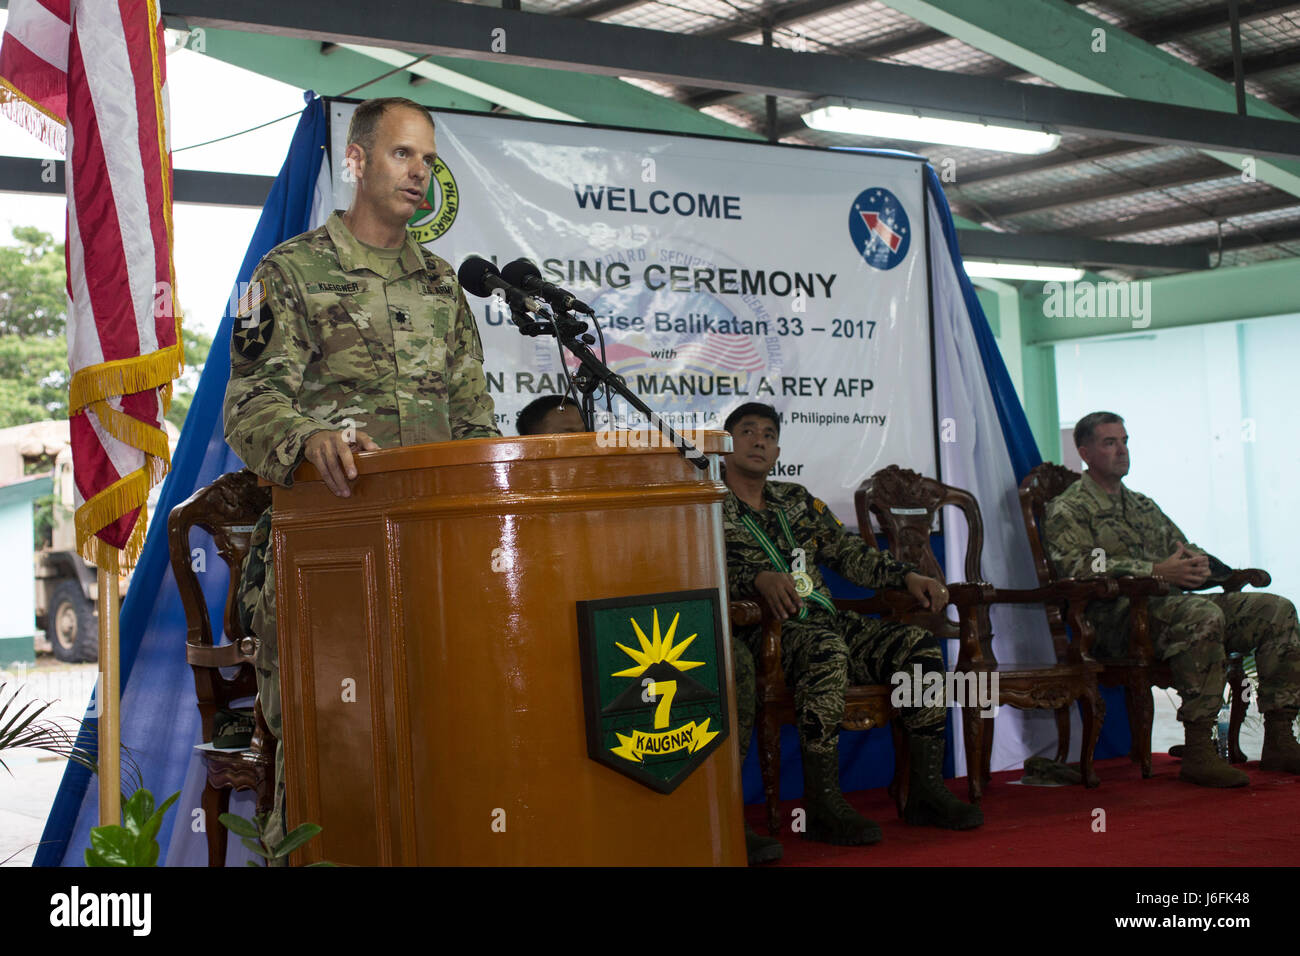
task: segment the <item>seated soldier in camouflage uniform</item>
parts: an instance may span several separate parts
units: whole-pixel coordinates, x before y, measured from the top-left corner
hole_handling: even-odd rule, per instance
[[[473,437],[499,437],[482,366],[482,348],[475,322],[449,263],[420,247],[405,225],[424,199],[436,153],[433,122],[426,109],[409,100],[391,98],[362,102],[350,122],[346,158],[356,178],[354,198],[346,214],[333,213],[323,227],[286,241],[267,254],[255,270],[231,338],[231,375],[225,399],[225,434],[230,447],[261,477],[286,487],[302,461],[312,462],[333,494],[349,498],[356,470],[352,452]],[[269,509],[254,527],[242,577],[241,610],[245,632],[257,637],[256,668],[263,713],[277,740],[282,736],[273,566],[267,552],[272,521]],[[275,802],[266,837],[273,844],[284,836],[284,747],[277,747]]]
[[[880,827],[857,814],[843,797],[839,785],[838,737],[848,683],[891,683],[891,675],[920,666],[923,673],[945,673],[938,641],[925,629],[836,610],[816,565],[825,564],[852,582],[868,588],[904,588],[926,607],[942,607],[947,601],[946,587],[847,531],[826,505],[798,484],[766,480],[779,455],[779,416],[770,405],[747,403],[734,410],[723,425],[732,435],[734,452],[727,457],[724,480],[732,492],[723,504],[730,599],[757,600],[781,622],[782,667],[794,697],[803,757],[807,839],[845,845],[874,843],[881,839]],[[982,811],[953,797],[942,781],[945,711],[942,701],[937,705],[902,708],[901,719],[910,733],[911,778],[904,818],[908,822],[962,830],[983,824]],[[743,760],[753,723],[752,687],[738,687],[738,731]],[[769,841],[747,831],[752,856]],[[746,636],[751,651],[757,653],[757,633]],[[804,571],[798,571],[798,552],[802,552]],[[738,681],[747,675],[738,663]]]
[[[1126,489],[1122,480],[1129,471],[1128,437],[1121,417],[1109,412],[1093,412],[1078,421],[1073,438],[1088,471],[1048,505],[1044,530],[1051,559],[1061,576],[1155,576],[1174,585],[1175,594],[1148,599],[1152,640],[1157,652],[1170,666],[1181,703],[1177,718],[1184,723],[1185,741],[1180,778],[1203,787],[1245,786],[1250,778],[1215,754],[1211,736],[1225,687],[1225,651],[1255,652],[1260,681],[1259,706],[1266,719],[1261,769],[1300,773],[1300,749],[1291,730],[1300,706],[1300,644],[1295,606],[1283,597],[1265,593],[1184,594],[1182,590],[1203,586],[1210,578],[1209,556],[1187,538],[1151,499]],[[1128,651],[1129,601],[1123,598],[1108,602],[1090,602],[1086,612],[1099,634],[1093,651],[1099,658],[1123,656]]]

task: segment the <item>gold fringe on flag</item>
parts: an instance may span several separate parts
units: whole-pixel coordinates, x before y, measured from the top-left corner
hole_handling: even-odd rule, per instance
[[[62,120],[50,113],[0,77],[0,114],[11,120],[50,148],[66,156],[66,131]]]
[[[150,459],[143,468],[130,473],[104,489],[77,509],[74,516],[74,524],[80,552],[84,558],[110,573],[119,573],[133,566],[142,551],[147,521],[147,499],[153,483],[152,466],[156,459]],[[96,533],[137,508],[140,513],[126,546],[121,551],[101,540]],[[165,474],[166,463],[162,463]]]
[[[113,397],[141,392],[166,386],[183,371],[183,350],[180,339],[178,315],[176,344],[145,355],[91,365],[74,372],[69,387],[69,416],[76,414],[89,406]]]

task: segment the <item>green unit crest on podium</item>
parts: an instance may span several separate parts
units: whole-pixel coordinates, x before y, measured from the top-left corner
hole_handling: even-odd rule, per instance
[[[598,762],[662,793],[672,793],[727,737],[729,731],[719,594],[715,588],[579,602],[577,608],[589,756]]]

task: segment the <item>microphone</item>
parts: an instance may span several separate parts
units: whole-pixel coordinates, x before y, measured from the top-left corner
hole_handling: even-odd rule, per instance
[[[503,279],[498,269],[489,261],[477,256],[470,256],[463,261],[457,273],[457,277],[462,287],[473,295],[486,298],[499,291],[514,312],[538,312],[542,304],[530,296],[526,296],[512,284]]]
[[[543,297],[553,308],[563,311],[573,311],[592,316],[595,310],[566,290],[544,280],[537,266],[527,259],[521,258],[508,263],[502,270],[502,275],[505,280],[529,293]]]

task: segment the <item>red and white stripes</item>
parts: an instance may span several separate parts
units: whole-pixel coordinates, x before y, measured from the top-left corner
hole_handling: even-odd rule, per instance
[[[143,541],[143,508],[150,486],[165,474],[169,456],[162,418],[181,360],[172,260],[171,173],[162,21],[154,0],[13,0],[0,55],[0,110],[66,153],[67,184],[68,338],[74,475],[78,493],[77,529],[83,552],[102,566],[116,565],[120,550],[131,563]]]

